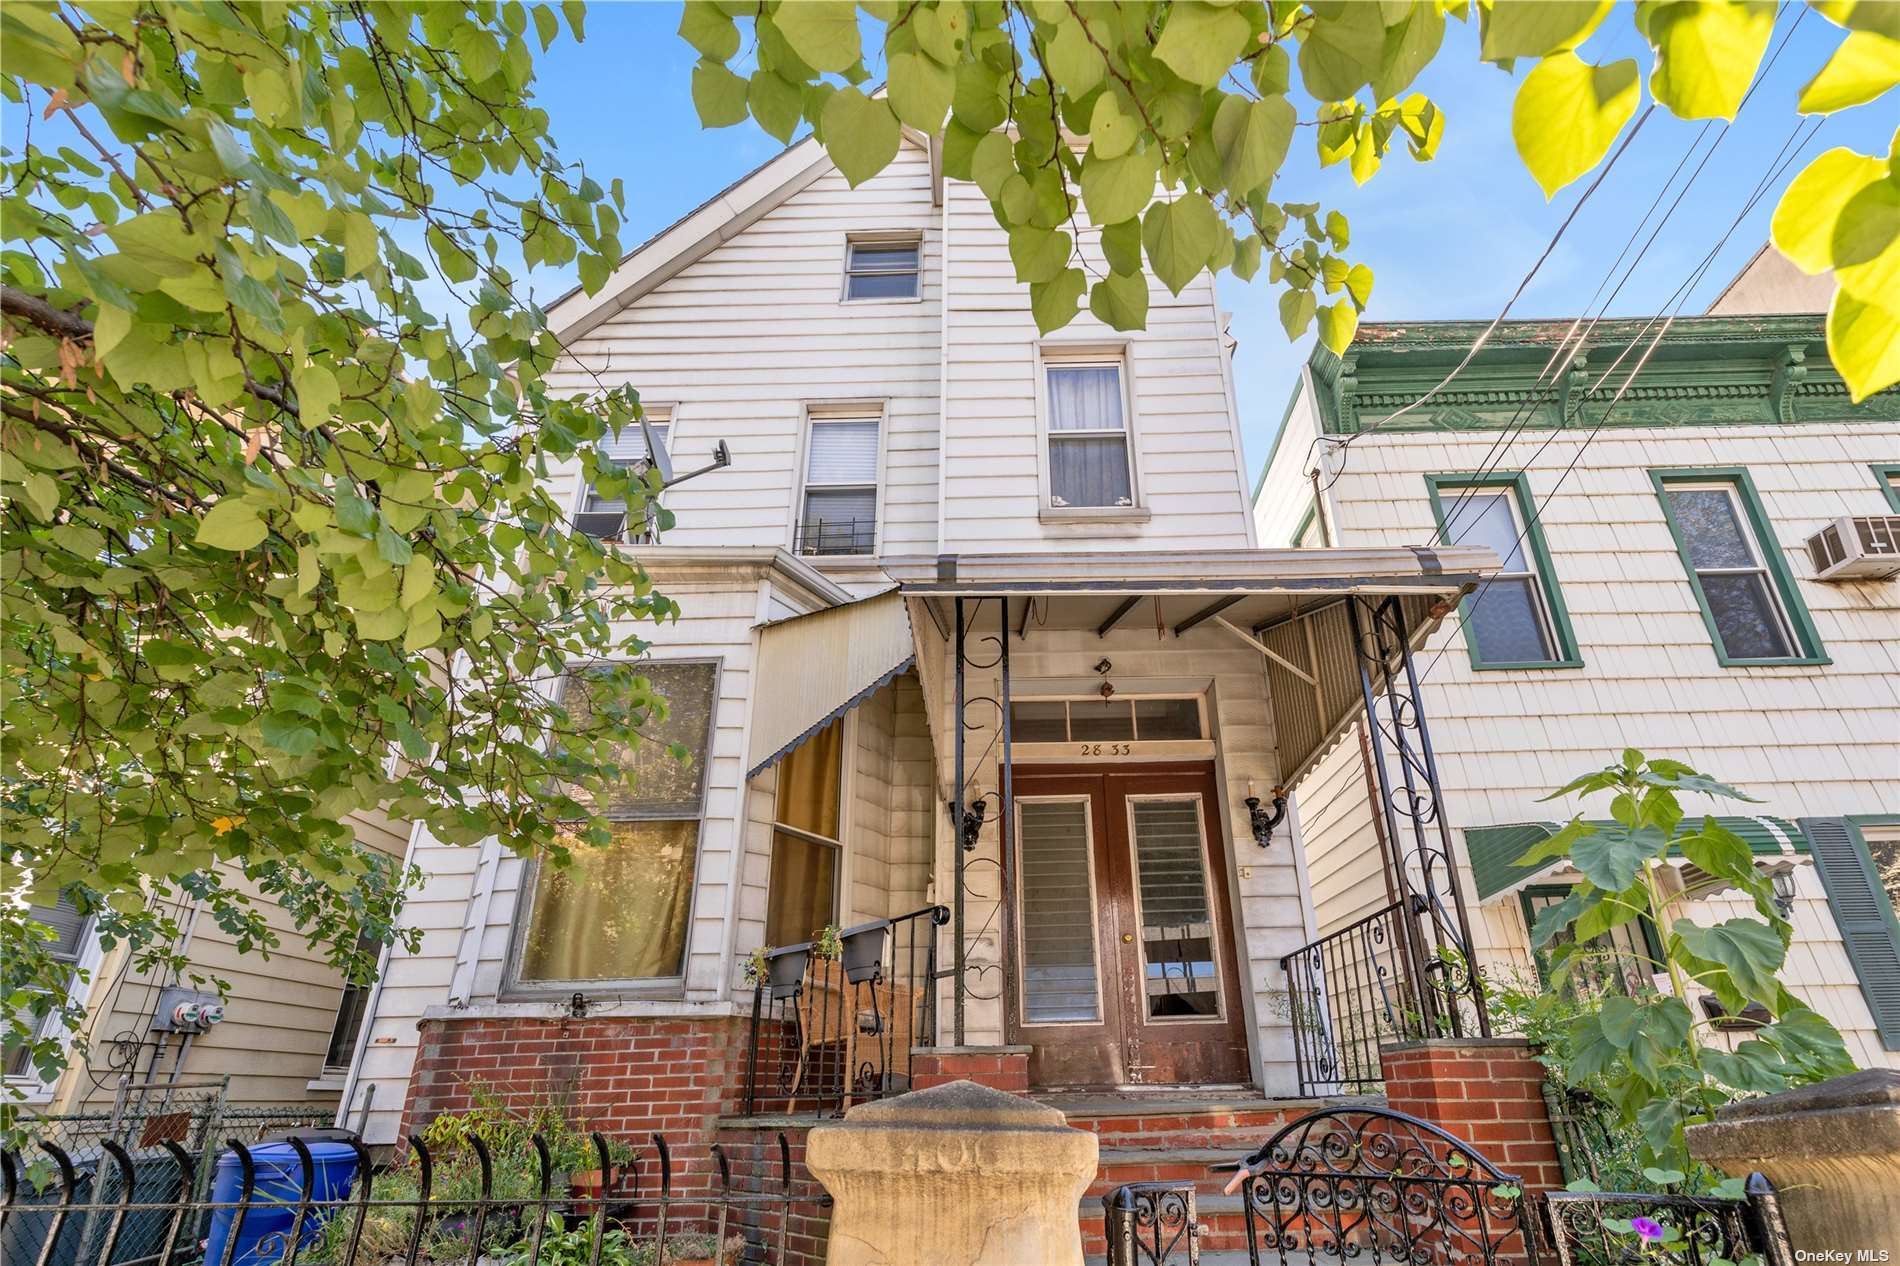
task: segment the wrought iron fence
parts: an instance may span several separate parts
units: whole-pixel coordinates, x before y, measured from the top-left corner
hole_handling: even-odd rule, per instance
[[[947,907],[931,905],[896,918],[877,920],[842,931],[838,957],[821,957],[811,941],[765,954],[763,979],[756,981],[748,1036],[745,1095],[747,1113],[773,1111],[825,1113],[910,1089],[913,1047],[936,1045],[938,960],[937,929],[950,921]]]
[[[1414,946],[1406,941],[1410,927],[1403,902],[1392,904],[1282,958],[1301,1094],[1370,1093],[1382,1086],[1380,1044],[1422,1036],[1422,1018],[1413,982],[1418,975],[1408,967]]]
[[[1560,1266],[1705,1266],[1719,1259],[1733,1264],[1757,1255],[1769,1266],[1791,1266],[1794,1257],[1773,1185],[1758,1172],[1747,1179],[1743,1196],[1730,1197],[1614,1192],[1551,1192],[1544,1197],[1550,1240]]]
[[[141,1156],[108,1139],[100,1146],[111,1180],[89,1182],[80,1161],[52,1142],[38,1145],[55,1172],[51,1181],[36,1182],[13,1150],[0,1155],[0,1259],[36,1266],[339,1266],[464,1262],[509,1266],[685,1266],[704,1259],[722,1266],[795,1266],[806,1257],[793,1241],[813,1236],[811,1220],[827,1218],[830,1199],[807,1178],[795,1182],[789,1141],[778,1133],[776,1173],[735,1176],[730,1158],[719,1144],[711,1148],[712,1171],[689,1186],[677,1182],[671,1149],[660,1134],[626,1166],[615,1166],[616,1148],[597,1132],[590,1136],[600,1181],[577,1188],[555,1172],[546,1141],[534,1135],[532,1156],[494,1156],[476,1136],[451,1155],[438,1155],[412,1136],[407,1159],[378,1171],[358,1139],[285,1140],[290,1157],[230,1139],[209,1197],[198,1194],[205,1175],[190,1151],[171,1139]],[[134,1249],[128,1235],[139,1227],[152,1231],[146,1248]],[[339,1154],[354,1164],[332,1168]]]

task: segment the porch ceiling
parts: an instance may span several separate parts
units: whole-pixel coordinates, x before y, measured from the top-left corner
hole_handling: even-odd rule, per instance
[[[1197,628],[1245,642],[1259,652],[1268,679],[1280,780],[1294,786],[1364,705],[1346,598],[1398,596],[1412,647],[1420,646],[1457,601],[1500,563],[1488,548],[1451,548],[1250,550],[1161,553],[974,554],[888,558],[881,565],[908,598],[928,608],[939,631],[953,627],[952,603],[958,598],[1002,598],[1011,605],[1010,627],[1027,618],[1033,601],[1037,629],[1091,630],[1105,636],[1116,627],[1154,628],[1159,623],[1177,637]]]

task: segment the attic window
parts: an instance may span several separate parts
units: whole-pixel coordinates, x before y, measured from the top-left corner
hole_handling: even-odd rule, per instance
[[[848,242],[847,248],[845,299],[850,300],[914,299],[918,297],[921,245],[917,238],[905,240],[880,239]]]

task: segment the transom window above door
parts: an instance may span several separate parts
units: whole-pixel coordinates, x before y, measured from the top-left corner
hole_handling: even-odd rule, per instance
[[[1162,697],[1129,697],[1100,699],[1013,699],[1010,710],[1012,742],[1021,743],[1168,742],[1201,740],[1207,737],[1200,696]]]
[[[1044,363],[1047,423],[1048,505],[1056,509],[1089,508],[1133,508],[1135,501],[1123,363],[1119,356],[1048,359]]]
[[[847,245],[845,296],[846,301],[865,300],[914,299],[920,296],[921,241],[916,238],[851,240]]]

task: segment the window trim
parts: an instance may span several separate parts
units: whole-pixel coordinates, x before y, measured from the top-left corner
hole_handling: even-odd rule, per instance
[[[1152,517],[1144,495],[1140,455],[1140,432],[1135,407],[1136,395],[1132,345],[1126,341],[1036,344],[1034,384],[1037,432],[1038,515],[1042,522],[1146,522]],[[1117,367],[1122,396],[1124,449],[1128,468],[1131,505],[1125,506],[1055,506],[1052,501],[1051,437],[1054,433],[1048,387],[1048,370],[1063,367],[1098,367],[1108,365]],[[1064,432],[1076,438],[1107,435],[1107,431]]]
[[[1199,790],[1191,792],[1165,792],[1131,793],[1123,796],[1126,818],[1125,826],[1135,919],[1136,947],[1142,970],[1139,977],[1141,1001],[1136,1022],[1142,1027],[1188,1024],[1222,1024],[1227,1022],[1225,988],[1229,982],[1221,956],[1225,933],[1213,868],[1216,863],[1207,830],[1206,801]],[[1146,939],[1141,935],[1146,927],[1141,890],[1141,867],[1135,827],[1135,806],[1144,802],[1191,802],[1194,810],[1210,927],[1209,942],[1213,966],[1217,1011],[1214,1015],[1159,1017],[1150,1015],[1146,971],[1151,966]]]
[[[840,303],[851,305],[871,305],[921,303],[924,297],[925,283],[925,246],[923,230],[854,230],[846,234],[842,253],[839,298]],[[914,245],[918,253],[916,293],[910,296],[879,296],[853,297],[850,292],[853,248],[859,246],[895,246]]]
[[[1288,548],[1302,549],[1307,548],[1322,548],[1325,544],[1323,540],[1313,545],[1302,544],[1302,540],[1309,528],[1314,527],[1317,517],[1317,501],[1312,501],[1294,527],[1288,542]]]
[[[1483,657],[1468,614],[1474,594],[1460,599],[1460,623],[1473,671],[1505,671],[1582,668],[1585,664],[1551,556],[1526,471],[1494,471],[1486,473],[1455,473],[1429,474],[1425,477],[1436,525],[1435,540],[1442,545],[1452,544],[1446,538],[1446,508],[1443,491],[1491,488],[1509,492],[1528,550],[1548,632],[1553,642],[1553,659],[1536,661],[1487,661]]]
[[[888,398],[805,401],[795,457],[797,486],[792,502],[789,551],[802,560],[821,563],[826,560],[853,562],[876,558],[884,542],[887,448],[890,429]],[[800,548],[807,494],[814,486],[821,490],[861,490],[868,487],[875,497],[870,547],[862,552],[828,554],[804,553]],[[809,481],[808,468],[815,425],[833,422],[874,420],[877,424],[877,442],[872,484],[821,483],[813,486]]]
[[[1895,483],[1900,480],[1900,461],[1890,462],[1870,463],[1869,468],[1873,473],[1888,502],[1890,509],[1896,513],[1900,513],[1900,484]]]
[[[1701,614],[1720,667],[1826,665],[1832,662],[1825,649],[1756,489],[1746,467],[1654,467],[1648,472],[1687,581]],[[1668,495],[1670,486],[1727,484],[1741,510],[1744,523],[1789,628],[1797,654],[1777,657],[1735,657],[1728,654]]]
[[[1575,887],[1575,883],[1533,883],[1521,887],[1517,893],[1520,913],[1524,923],[1527,948],[1540,983],[1548,987],[1550,983],[1543,953],[1530,943],[1537,913],[1530,904],[1535,897],[1553,897],[1560,901],[1570,895]],[[1637,918],[1648,955],[1656,963],[1665,961],[1664,949],[1658,928],[1648,914],[1639,914]]]
[[[643,403],[643,410],[648,422],[656,428],[663,427],[667,430],[664,442],[670,454],[675,444],[678,406],[673,403],[661,402]],[[634,540],[623,534],[619,544],[658,544],[658,512],[663,503],[664,492],[649,499],[647,510],[647,528]],[[569,523],[573,523],[578,515],[585,513],[588,500],[592,493],[593,484],[577,468],[577,491],[569,511]]]
[[[694,863],[680,973],[671,976],[580,980],[523,980],[521,973],[527,930],[532,916],[541,858],[527,859],[521,868],[502,979],[497,991],[497,1001],[541,1001],[608,989],[649,999],[682,999],[693,953],[693,936],[704,871],[711,766],[723,695],[724,657],[700,655],[649,655],[637,660],[590,659],[567,662],[555,688],[564,692],[570,674],[591,668],[619,663],[708,664],[713,667],[712,707],[708,716],[705,756],[700,765],[699,812],[693,819],[642,814],[610,820],[638,822],[694,821]]]
[[[70,964],[65,994],[67,1006],[87,1006],[90,994],[99,982],[98,972],[107,955],[98,933],[97,915],[88,917],[80,935],[78,951]],[[25,1071],[17,1074],[7,1073],[0,1067],[0,1082],[8,1096],[18,1095],[12,1102],[23,1104],[42,1104],[52,1101],[65,1075],[74,1066],[70,1065],[51,1080],[42,1079],[36,1067],[29,1065]],[[43,1021],[37,1036],[49,1036],[48,1027],[58,1022],[50,1013]]]

